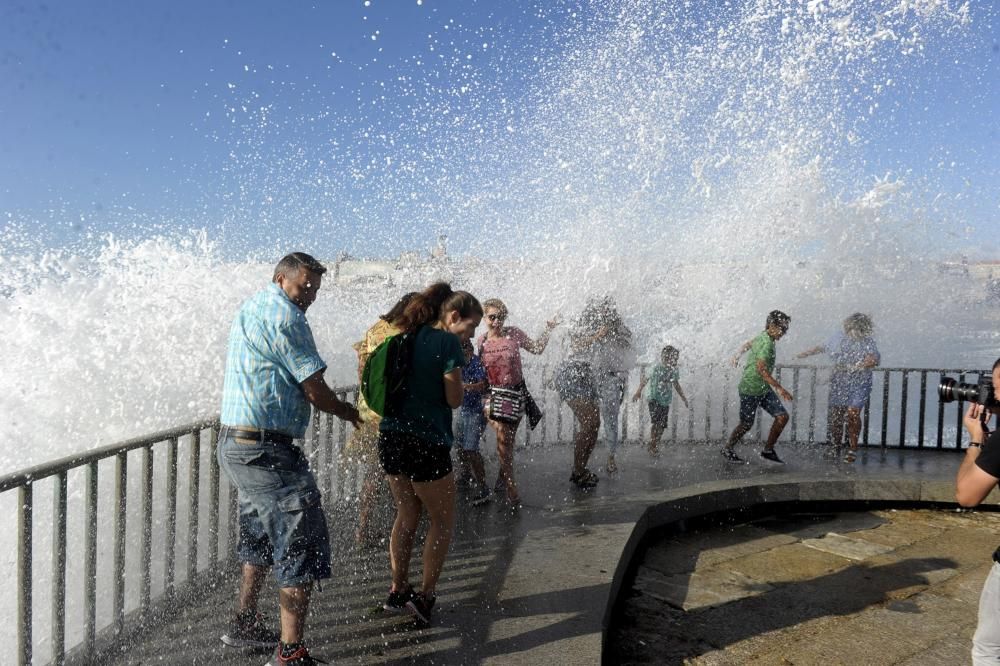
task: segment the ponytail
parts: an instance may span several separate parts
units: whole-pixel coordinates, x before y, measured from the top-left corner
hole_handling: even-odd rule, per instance
[[[462,318],[467,318],[475,315],[482,316],[483,309],[478,300],[470,293],[463,291],[454,292],[448,283],[436,282],[412,297],[399,317],[394,323],[399,328],[405,333],[415,332],[420,326],[433,324],[441,318],[446,312],[457,311]]]

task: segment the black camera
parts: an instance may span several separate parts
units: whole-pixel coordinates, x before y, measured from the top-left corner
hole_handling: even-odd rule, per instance
[[[977,384],[963,383],[949,377],[942,377],[938,387],[938,394],[941,402],[947,403],[959,400],[975,403],[986,407],[995,412],[1000,411],[1000,402],[995,399],[992,378],[989,374],[984,373],[980,378]]]

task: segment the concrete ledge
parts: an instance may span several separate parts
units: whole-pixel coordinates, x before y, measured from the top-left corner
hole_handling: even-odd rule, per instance
[[[750,512],[772,503],[778,511],[801,504],[805,508],[811,505],[835,502],[847,505],[857,504],[859,510],[871,503],[897,503],[911,506],[922,504],[954,504],[954,482],[941,479],[882,478],[811,479],[803,478],[792,481],[749,483],[745,480],[708,482],[671,491],[663,501],[645,509],[625,543],[611,581],[601,629],[602,662],[607,645],[608,631],[623,585],[630,574],[633,559],[652,531],[683,524],[686,520],[713,516],[731,516],[742,511]]]

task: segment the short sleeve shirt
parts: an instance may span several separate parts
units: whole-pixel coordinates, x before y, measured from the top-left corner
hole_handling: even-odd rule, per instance
[[[679,378],[679,370],[675,367],[669,368],[661,364],[655,364],[650,372],[649,387],[649,400],[663,406],[668,406],[671,404],[673,392],[673,385]]]
[[[462,370],[462,383],[469,384],[479,383],[487,380],[487,373],[479,357],[474,354]],[[463,411],[471,411],[475,412],[482,411],[483,405],[483,391],[478,391],[466,390],[464,394],[462,407]]]
[[[302,381],[327,367],[319,355],[304,312],[274,283],[250,298],[242,305],[233,322],[229,336],[221,415],[222,424],[233,426],[248,426],[263,430],[272,430],[298,438],[304,436],[312,411],[301,387]]]
[[[765,394],[769,387],[763,379],[757,369],[757,360],[763,360],[768,374],[773,373],[776,355],[774,340],[764,331],[754,339],[748,354],[746,364],[738,389],[740,394],[758,396]]]
[[[530,339],[522,330],[515,327],[506,327],[503,333],[503,337],[495,338],[488,338],[486,333],[479,338],[479,347],[482,362],[486,369],[490,385],[500,387],[514,387],[523,382],[523,371],[520,350],[530,344]]]
[[[380,431],[407,433],[429,442],[449,446],[453,445],[452,410],[446,400],[444,386],[444,375],[465,365],[465,357],[458,337],[451,333],[427,326],[417,331],[414,343],[413,360],[406,382],[406,394],[398,413],[381,418]]]
[[[1000,430],[992,433],[984,445],[979,456],[975,459],[975,464],[986,473],[998,478],[1000,478]]]
[[[880,353],[873,338],[869,337],[858,340],[850,337],[840,331],[825,343],[824,349],[838,367],[837,370],[842,372],[847,371],[852,373],[857,379],[872,380],[872,369],[857,368],[868,356],[875,356],[876,363],[880,363]]]

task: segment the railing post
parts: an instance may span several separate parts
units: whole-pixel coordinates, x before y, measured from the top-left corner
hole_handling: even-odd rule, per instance
[[[186,572],[188,581],[193,580],[197,572],[200,507],[199,502],[200,495],[201,447],[201,430],[196,430],[191,433],[191,448],[189,460],[188,507],[188,528],[187,535],[188,543]]]
[[[139,606],[143,615],[148,611],[151,600],[151,569],[152,529],[154,454],[151,445],[147,445],[142,452],[142,471],[141,480],[142,490],[140,560],[140,597]]]
[[[796,399],[792,401],[791,409],[790,428],[790,441],[797,441],[797,435],[798,410],[799,398],[799,367],[792,368],[793,382],[792,380],[793,388],[792,395]]]
[[[712,391],[710,391],[706,394],[705,415],[705,428],[704,433],[706,442],[711,441],[711,425],[712,403]],[[713,374],[712,367],[709,367],[707,371],[707,386],[713,386],[712,376]]]
[[[816,394],[818,369],[812,366],[810,374],[810,400],[809,404],[808,441],[811,444],[816,441],[815,435],[816,413]]]
[[[210,431],[209,462],[209,498],[208,505],[209,509],[208,544],[211,565],[214,566],[219,559],[218,545],[219,539],[220,508],[219,504],[220,492],[220,471],[217,458],[218,438],[219,429],[213,425]]]
[[[957,404],[956,417],[955,449],[961,449],[961,443],[963,427],[962,422],[963,416],[965,409],[964,405],[965,401],[960,399]],[[963,384],[966,380],[966,373],[962,372],[959,376],[959,382]]]
[[[936,445],[938,449],[943,448],[943,435],[944,413],[944,404],[939,398],[938,403],[936,431]],[[943,378],[943,373],[939,373],[939,380]]]
[[[920,384],[919,418],[918,429],[918,447],[923,449],[924,445],[926,409],[927,370],[922,370],[920,374],[921,379]]]
[[[96,633],[96,573],[97,551],[97,511],[99,470],[97,461],[92,461],[87,466],[86,528],[85,534],[84,563],[84,639],[85,653],[88,657],[92,657],[94,653]]]
[[[17,571],[17,643],[18,663],[23,666],[31,664],[33,643],[32,630],[32,593],[33,589],[32,570],[32,549],[33,488],[29,482],[18,487],[18,522]]]
[[[881,423],[881,446],[883,449],[887,446],[888,426],[888,405],[890,389],[890,371],[887,369],[883,371],[883,382]]]
[[[905,448],[905,443],[908,401],[908,371],[903,370],[902,374],[900,418],[899,448]]]
[[[60,665],[65,662],[65,629],[67,542],[67,472],[63,471],[57,474],[54,479],[53,520],[53,558],[52,573],[53,599],[51,612],[52,632],[52,645],[53,663]]]
[[[127,453],[116,454],[115,469],[115,502],[114,529],[114,546],[112,587],[113,609],[113,625],[115,633],[120,635],[124,628],[125,567],[125,539],[127,515]]]
[[[177,508],[177,467],[178,439],[174,437],[168,440],[167,446],[166,515],[164,553],[164,595],[169,598],[173,596],[175,591],[175,571]]]

